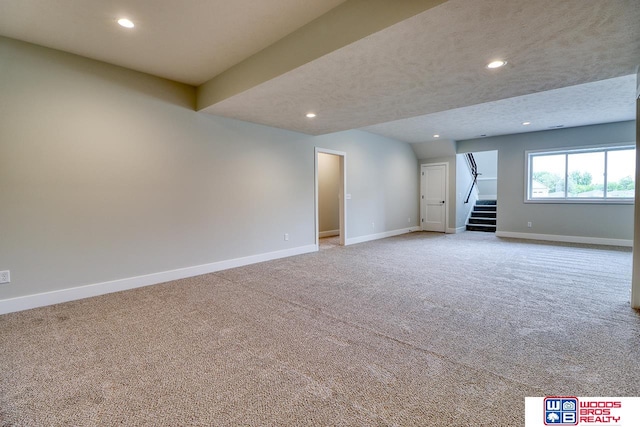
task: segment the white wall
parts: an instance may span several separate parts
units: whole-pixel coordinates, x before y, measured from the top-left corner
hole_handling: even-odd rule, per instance
[[[326,237],[330,235],[339,235],[339,200],[340,178],[340,157],[338,156],[325,153],[318,153],[318,201],[319,231],[321,236]]]
[[[477,151],[473,153],[476,163],[478,170],[482,177],[492,178],[496,178],[498,173],[497,166],[497,151],[492,150],[490,151]]]
[[[464,155],[459,153],[456,157],[456,221],[455,225],[456,229],[465,228],[467,219],[471,210],[472,210],[477,199],[478,192],[475,186],[474,187],[468,202],[465,204],[473,179],[471,172]]]
[[[477,179],[478,195],[478,199],[493,199],[497,198],[497,170],[498,156],[497,151],[493,150],[492,151],[476,152],[473,153],[478,169],[478,173],[480,174]]]
[[[616,123],[511,135],[458,142],[459,153],[492,150],[498,150],[498,189],[499,201],[497,210],[498,222],[498,232],[564,236],[572,236],[629,241],[633,240],[633,205],[611,204],[525,203],[525,150],[566,148],[599,145],[605,146],[634,143],[636,138],[634,121]],[[532,222],[532,228],[527,227],[528,221]]]
[[[11,283],[0,286],[0,300],[139,276],[259,254],[313,247],[315,243],[314,146],[347,152],[348,216],[348,239],[417,225],[418,199],[418,162],[409,144],[355,130],[317,137],[194,112],[195,88],[88,59],[0,37],[0,199],[0,270],[11,270]],[[289,232],[290,241],[282,239]]]

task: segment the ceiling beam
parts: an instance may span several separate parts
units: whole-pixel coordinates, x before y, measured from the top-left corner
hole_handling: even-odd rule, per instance
[[[274,78],[374,33],[445,2],[447,0],[348,0],[337,7],[257,53],[218,75],[197,88],[197,110],[201,111],[219,102]]]

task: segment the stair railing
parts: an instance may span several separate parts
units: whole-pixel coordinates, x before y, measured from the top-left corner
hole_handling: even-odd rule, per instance
[[[467,204],[469,202],[472,192],[474,188],[477,184],[477,178],[479,175],[477,165],[475,161],[474,157],[472,153],[466,153],[465,156],[466,161],[471,173],[473,179],[472,180],[468,194],[464,203]]]

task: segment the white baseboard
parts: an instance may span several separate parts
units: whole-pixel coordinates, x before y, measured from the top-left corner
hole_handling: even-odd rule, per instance
[[[349,245],[371,241],[395,236],[412,232],[416,231],[420,231],[420,227],[409,227],[411,228],[406,228],[368,235],[358,237],[354,238],[349,238],[345,240],[345,245]]]
[[[460,233],[466,230],[466,226],[461,226],[463,227],[451,228],[447,228],[446,230],[446,234],[453,234]]]
[[[318,233],[319,238],[329,237],[338,236],[340,235],[340,230],[338,229],[339,230],[335,230],[323,231]]]
[[[0,314],[4,314],[81,299],[171,281],[262,262],[282,258],[318,251],[318,246],[314,244],[305,246],[233,259],[145,275],[70,288],[8,299],[0,300]]]
[[[496,231],[496,236],[501,237],[525,239],[539,240],[560,242],[601,245],[615,246],[632,247],[633,245],[633,240],[603,238],[580,236],[574,236],[556,235],[544,234],[526,233],[502,231]]]

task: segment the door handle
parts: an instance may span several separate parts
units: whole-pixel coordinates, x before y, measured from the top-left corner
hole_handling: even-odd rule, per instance
[[[440,203],[444,204],[446,202],[444,200]]]

